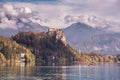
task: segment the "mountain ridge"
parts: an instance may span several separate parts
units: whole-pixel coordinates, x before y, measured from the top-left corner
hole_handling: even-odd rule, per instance
[[[84,52],[95,52],[103,54],[119,54],[118,48],[119,49],[118,44],[115,43],[119,42],[119,37],[120,39],[119,35],[120,33],[113,32],[107,31],[103,30],[105,29],[93,28],[85,24],[83,25],[80,24],[82,23],[76,23],[70,26],[71,27],[66,28],[63,30],[68,40],[67,40],[70,45],[75,49],[78,51],[80,50]],[[110,45],[106,47],[109,47],[109,49],[108,51],[106,50],[104,46],[105,46],[106,43],[110,42],[112,40],[112,43],[113,45],[110,46]],[[95,51],[97,50],[94,50],[98,48],[97,46],[99,46],[99,49],[101,48],[101,51]],[[116,46],[117,48],[113,51],[109,51],[109,50],[113,50]],[[109,39],[105,42],[104,42],[105,40],[103,39]],[[104,43],[104,44],[100,44],[100,43]],[[112,44],[110,43],[108,43],[110,44]]]

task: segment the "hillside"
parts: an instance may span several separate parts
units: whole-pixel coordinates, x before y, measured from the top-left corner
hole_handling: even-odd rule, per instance
[[[50,63],[48,62],[52,63],[50,62],[61,63],[70,63],[72,60],[72,62],[77,60],[79,58],[79,54],[77,54],[77,52],[72,49],[66,42],[65,36],[64,35],[62,31],[61,30],[58,30],[54,31],[50,31],[46,33],[42,32],[43,33],[26,32],[21,32],[17,34],[17,35],[13,37],[13,41],[14,40],[18,43],[22,44],[26,47],[30,49],[33,54],[35,54],[36,58],[36,62],[39,63]]]
[[[20,55],[21,53],[25,53],[26,60],[30,62],[34,62],[34,55],[27,49],[23,46],[16,43],[16,42],[4,37],[0,36],[0,63],[3,62],[9,62],[7,63],[12,62],[20,62]]]
[[[32,53],[36,56],[36,64],[40,64],[45,63],[49,64],[53,63],[60,64],[70,64],[76,62],[82,63],[85,64],[96,63],[103,62],[101,63],[108,62],[114,62],[118,61],[116,56],[110,55],[104,56],[99,54],[91,53],[79,53],[72,48],[67,44],[65,36],[62,30],[56,29],[57,30],[53,29],[51,30],[47,30],[49,31],[45,33],[45,32],[38,33],[32,32],[20,32],[15,36],[13,38],[17,43],[21,44],[30,49]]]

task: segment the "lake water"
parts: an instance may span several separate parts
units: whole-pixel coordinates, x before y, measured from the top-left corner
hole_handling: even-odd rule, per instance
[[[26,65],[28,66],[20,65],[15,66],[9,67],[11,66],[6,66],[0,65],[0,80],[120,80],[120,64],[100,64],[102,65],[90,66],[81,65],[77,66],[36,66]]]

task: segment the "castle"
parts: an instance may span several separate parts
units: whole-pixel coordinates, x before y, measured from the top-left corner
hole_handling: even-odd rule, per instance
[[[48,28],[48,32],[56,31],[56,29],[54,28]]]
[[[56,40],[61,40],[66,46],[66,39],[64,34],[62,30],[61,29],[49,28],[48,27],[48,31],[49,35],[55,35],[56,36]]]
[[[63,32],[61,29],[49,28],[48,27],[48,32],[55,32],[56,31]]]

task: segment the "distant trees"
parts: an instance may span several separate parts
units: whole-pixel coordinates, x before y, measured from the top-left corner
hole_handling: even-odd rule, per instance
[[[11,51],[12,51],[8,46],[4,46],[2,50],[1,51],[5,56],[7,60],[10,59]]]

